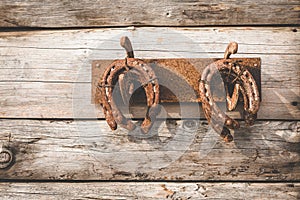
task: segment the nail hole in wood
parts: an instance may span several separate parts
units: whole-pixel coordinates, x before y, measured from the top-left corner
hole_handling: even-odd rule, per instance
[[[294,101],[292,102],[291,103],[292,106],[297,106],[298,104],[298,102]]]

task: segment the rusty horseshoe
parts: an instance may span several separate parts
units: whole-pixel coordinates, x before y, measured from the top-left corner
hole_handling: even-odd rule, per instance
[[[124,78],[129,71],[130,71],[135,80],[139,82],[144,89],[146,94],[148,107],[146,115],[141,125],[141,132],[147,133],[151,128],[156,117],[160,110],[159,101],[159,86],[158,81],[154,72],[150,66],[142,60],[134,58],[134,54],[133,52],[131,43],[128,37],[122,37],[120,41],[121,46],[124,47],[127,53],[127,57],[123,60],[117,60],[108,66],[98,84],[98,88],[101,96],[100,103],[103,109],[104,114],[107,122],[111,129],[113,130],[117,129],[117,124],[129,130],[133,130],[137,127],[132,121],[126,118],[116,105],[115,101],[113,98],[113,93],[114,87],[119,80],[121,95],[123,100],[126,100],[131,93],[130,89],[133,86],[128,85],[128,81],[124,81]]]
[[[221,59],[207,66],[204,70],[201,76],[201,80],[199,82],[199,92],[205,116],[212,127],[216,131],[223,137],[225,141],[229,142],[233,140],[233,137],[230,132],[229,129],[239,128],[239,123],[235,120],[231,118],[222,111],[215,102],[214,102],[210,85],[210,80],[211,82],[213,76],[218,72],[222,75],[226,91],[226,97],[227,107],[229,111],[235,110],[238,100],[239,94],[243,94],[244,108],[244,118],[246,125],[252,125],[257,116],[257,114],[260,104],[260,98],[258,88],[254,78],[248,70],[240,66],[238,62],[232,62],[229,57],[232,54],[236,53],[238,49],[238,44],[235,42],[231,42],[228,46],[225,52],[224,59]],[[229,83],[234,85],[232,94],[231,98],[228,89]]]

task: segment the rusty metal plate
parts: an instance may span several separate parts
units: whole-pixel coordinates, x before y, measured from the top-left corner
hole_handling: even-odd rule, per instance
[[[159,80],[160,85],[160,101],[163,103],[173,103],[184,102],[188,103],[192,102],[197,103],[201,102],[198,94],[199,80],[201,76],[201,73],[206,66],[220,59],[221,58],[199,58],[193,59],[169,58],[167,59],[143,59],[146,63],[150,64]],[[256,82],[261,96],[261,58],[230,58],[232,62],[238,61],[240,66],[245,67],[253,76]],[[97,60],[92,62],[92,104],[99,102],[99,94],[96,93],[97,84],[107,66],[108,66],[115,60]],[[146,102],[145,94],[143,89],[137,89],[132,96],[132,104],[138,104]],[[225,101],[224,97],[214,97],[216,101]],[[172,85],[172,92],[165,85]],[[194,90],[194,94],[189,93],[190,89]],[[120,90],[117,86],[115,89]]]

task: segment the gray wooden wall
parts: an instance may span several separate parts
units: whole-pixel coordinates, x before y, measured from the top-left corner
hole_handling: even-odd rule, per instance
[[[237,1],[161,1],[90,1],[50,0],[44,1],[32,0],[14,1],[2,0],[0,4],[0,125],[0,145],[11,150],[14,155],[13,164],[8,168],[0,170],[0,199],[300,199],[300,47],[300,4],[299,0]],[[257,123],[251,127],[244,127],[235,132],[235,140],[231,143],[225,143],[209,127],[205,119],[194,122],[199,125],[197,129],[189,130],[183,128],[191,121],[174,119],[163,121],[158,131],[158,136],[144,139],[129,136],[123,128],[113,132],[108,127],[101,112],[91,102],[91,60],[124,58],[124,52],[119,46],[118,41],[121,35],[127,35],[132,39],[136,57],[147,58],[163,58],[178,57],[209,58],[222,57],[225,48],[230,41],[238,41],[240,54],[234,57],[260,57],[262,61],[262,104]],[[177,118],[178,105],[166,107],[171,117]],[[142,112],[137,108],[134,112]]]

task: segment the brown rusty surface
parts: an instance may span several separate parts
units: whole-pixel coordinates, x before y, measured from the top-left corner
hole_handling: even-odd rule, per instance
[[[137,127],[132,121],[125,117],[123,113],[120,111],[119,106],[115,103],[120,99],[120,95],[115,99],[114,91],[119,81],[119,85],[122,90],[128,89],[125,87],[121,88],[121,83],[128,85],[133,82],[125,83],[124,76],[131,77],[133,81],[137,81],[146,94],[148,110],[147,111],[145,117],[141,126],[141,132],[147,133],[151,128],[155,119],[160,107],[159,104],[159,84],[157,79],[155,73],[150,65],[146,64],[143,60],[132,58],[128,58],[124,60],[116,60],[110,65],[106,68],[102,77],[99,81],[97,86],[98,88],[97,93],[99,93],[99,102],[103,109],[103,112],[105,115],[106,120],[112,130],[116,130],[118,125],[129,130],[133,130]],[[125,104],[127,104],[125,99],[127,98],[122,98]],[[121,75],[124,78],[120,78]],[[123,92],[127,94],[127,91]]]
[[[143,59],[144,62],[150,64],[158,78],[160,85],[161,83],[160,92],[160,98],[161,102],[166,103],[189,102],[201,102],[198,93],[198,86],[201,73],[206,66],[215,61],[220,59],[214,58],[202,58],[190,59],[173,58],[169,59]],[[99,94],[96,94],[96,89],[97,83],[102,76],[105,69],[115,60],[97,60],[92,62],[92,103],[99,102]],[[259,92],[261,94],[261,81],[260,70],[261,62],[260,58],[231,58],[232,61],[239,61],[240,66],[244,67],[251,72],[258,86]],[[138,89],[134,94],[134,99],[133,97],[135,103],[141,103],[145,102],[145,95],[143,89]],[[216,101],[224,101],[223,97],[216,97]],[[173,87],[171,88],[164,87],[167,85]]]

